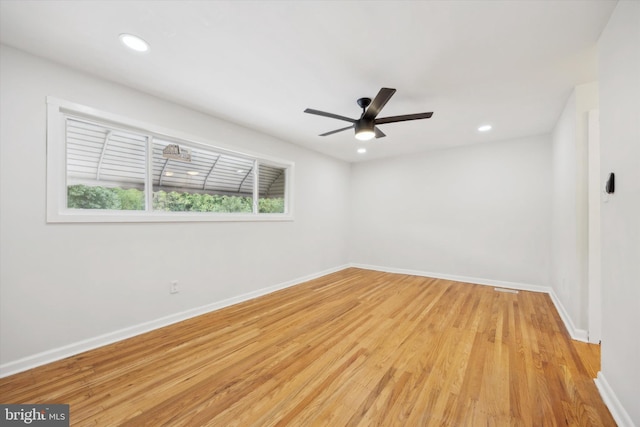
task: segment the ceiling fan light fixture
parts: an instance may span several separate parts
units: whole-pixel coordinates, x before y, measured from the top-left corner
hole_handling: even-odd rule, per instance
[[[355,136],[357,140],[363,141],[367,141],[373,139],[375,136],[375,132],[370,130],[364,130],[357,132]]]
[[[372,139],[375,137],[374,124],[373,122],[367,122],[359,121],[355,123],[355,136],[357,140],[363,141],[367,141]]]

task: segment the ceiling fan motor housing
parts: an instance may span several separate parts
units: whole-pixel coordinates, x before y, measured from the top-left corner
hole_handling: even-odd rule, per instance
[[[369,120],[361,119],[354,123],[355,131],[356,135],[357,134],[364,131],[374,132],[374,127],[375,125],[373,120]]]

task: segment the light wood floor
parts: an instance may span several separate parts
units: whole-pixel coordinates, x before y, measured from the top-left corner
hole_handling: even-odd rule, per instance
[[[71,425],[95,426],[347,426],[616,426],[547,295],[522,291],[517,294],[496,292],[492,287],[355,269],[348,269],[307,283],[0,380],[1,403],[70,403]]]

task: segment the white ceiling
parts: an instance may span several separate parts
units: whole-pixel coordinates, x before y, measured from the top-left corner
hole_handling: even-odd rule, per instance
[[[24,1],[2,0],[0,4],[0,36],[3,43],[312,149],[351,162],[447,147],[535,135],[551,131],[573,86],[597,79],[595,44],[616,3],[608,0],[466,1]],[[432,119],[381,125],[387,137],[362,144],[348,131],[323,138],[316,135],[345,126],[345,122],[302,113],[307,107],[356,118],[361,114],[355,99],[374,96],[382,86],[398,89],[379,117],[433,111]],[[150,52],[140,54],[124,49],[117,36],[125,32],[139,35],[151,44]],[[495,127],[483,135],[475,129],[486,122]],[[368,147],[366,155],[355,154],[358,146]]]

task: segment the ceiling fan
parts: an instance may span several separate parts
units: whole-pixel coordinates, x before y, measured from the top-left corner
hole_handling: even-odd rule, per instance
[[[386,88],[381,88],[373,101],[369,98],[361,98],[357,100],[357,104],[362,108],[362,113],[359,119],[355,119],[335,114],[308,108],[303,111],[306,113],[313,114],[345,121],[353,123],[349,126],[324,133],[318,136],[327,136],[353,128],[355,129],[355,137],[360,140],[369,140],[373,138],[379,138],[387,136],[376,126],[382,124],[430,118],[433,114],[432,112],[377,118],[379,113],[396,91],[396,89]]]

